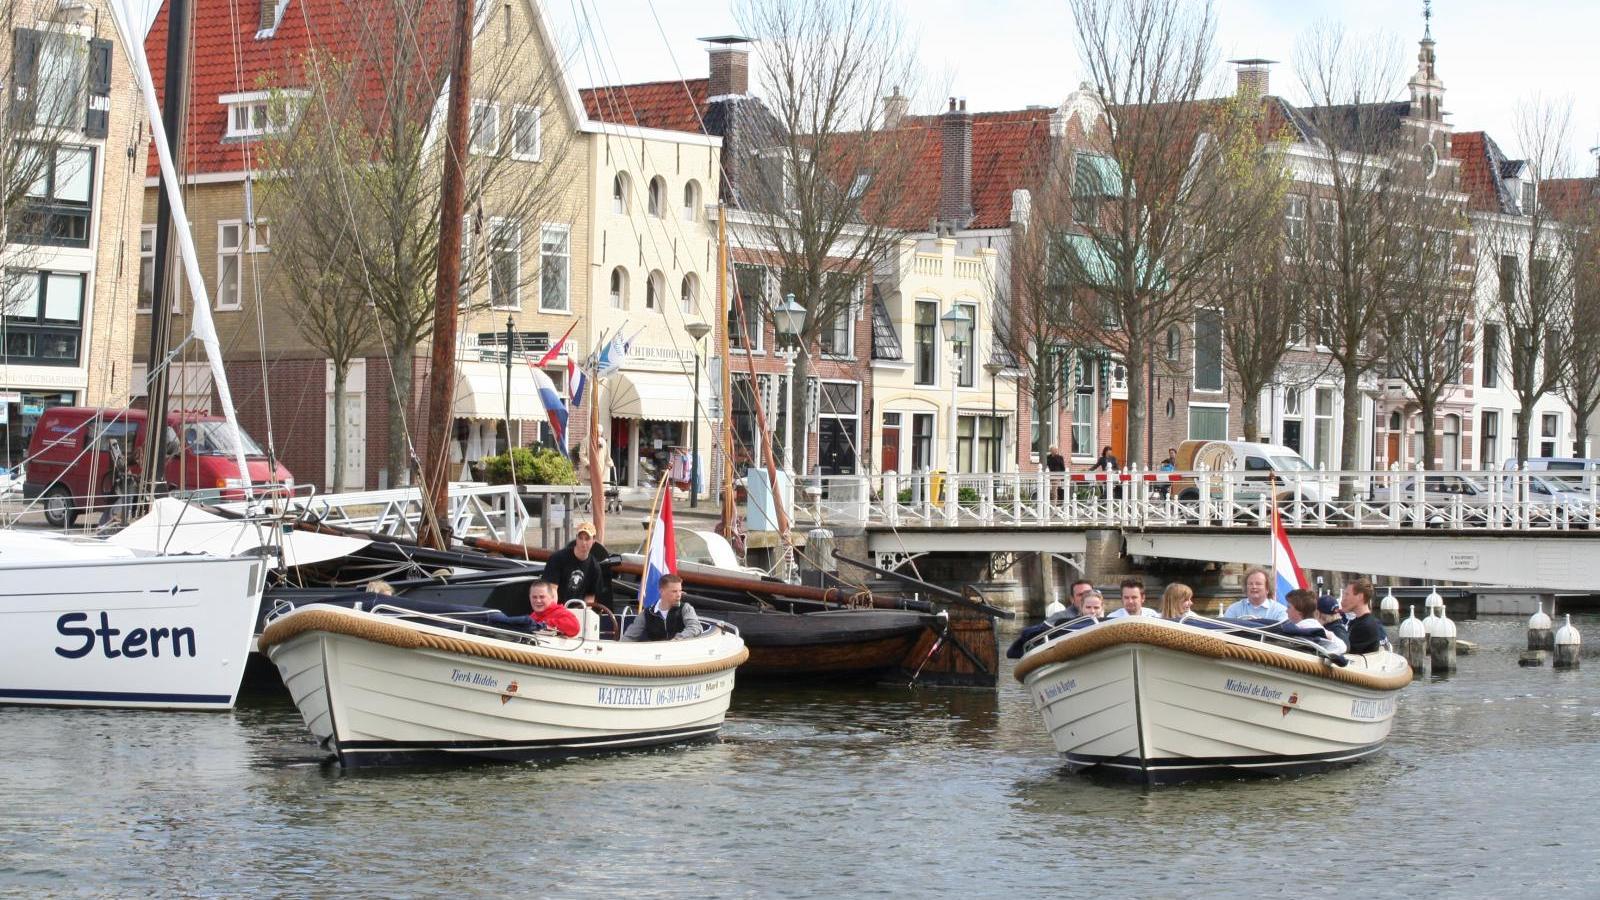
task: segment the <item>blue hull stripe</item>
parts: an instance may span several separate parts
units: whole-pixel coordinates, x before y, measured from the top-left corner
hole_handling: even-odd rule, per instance
[[[99,701],[228,705],[234,699],[227,695],[96,691],[68,691],[0,688],[0,700],[9,699],[43,701]]]

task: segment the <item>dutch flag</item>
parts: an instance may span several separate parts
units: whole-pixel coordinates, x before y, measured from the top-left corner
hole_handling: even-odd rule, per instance
[[[541,369],[530,367],[535,389],[546,412],[556,445],[563,448],[567,447],[566,434],[568,418],[568,411],[551,379]]]
[[[638,601],[641,611],[654,610],[660,597],[659,581],[664,574],[677,574],[674,531],[671,504],[671,490],[665,488],[657,517],[650,532],[649,543],[645,556],[645,569],[641,583]]]
[[[1276,585],[1276,596],[1279,602],[1287,604],[1287,595],[1290,591],[1305,588],[1306,582],[1294,554],[1275,505],[1272,511],[1272,528],[1271,535],[1273,568]]]
[[[587,381],[587,376],[573,358],[569,357],[566,364],[567,372],[567,380],[569,388],[569,409],[575,409],[581,406]]]

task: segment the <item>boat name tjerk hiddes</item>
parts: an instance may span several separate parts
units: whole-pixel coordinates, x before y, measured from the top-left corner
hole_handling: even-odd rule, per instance
[[[1270,700],[1281,700],[1284,696],[1282,691],[1265,685],[1229,678],[1226,682],[1226,690],[1252,697],[1258,697]]]
[[[498,680],[492,676],[480,673],[461,670],[453,668],[451,672],[451,681],[455,683],[463,683],[494,688],[499,688]]]
[[[97,636],[102,654],[107,658],[161,658],[163,641],[170,640],[170,657],[196,656],[196,635],[193,627],[137,627],[125,632],[111,626],[108,613],[101,610],[99,628],[91,628],[77,623],[88,621],[89,615],[83,612],[67,613],[57,619],[57,630],[62,636],[79,639],[83,642],[77,647],[56,647],[54,652],[67,659],[80,659],[95,651]],[[122,640],[114,643],[113,638],[120,635]]]

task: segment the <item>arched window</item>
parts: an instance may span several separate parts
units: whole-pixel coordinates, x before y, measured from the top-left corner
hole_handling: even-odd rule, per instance
[[[691,315],[695,312],[698,292],[698,277],[693,273],[689,273],[684,276],[681,284],[680,309],[685,315]]]
[[[694,222],[699,220],[701,203],[701,194],[700,187],[697,181],[691,179],[684,186],[682,217],[685,221]]]
[[[612,208],[614,214],[626,214],[628,205],[630,186],[630,179],[626,173],[620,172],[614,176],[613,185],[613,201]]]
[[[1167,361],[1177,361],[1179,357],[1180,336],[1178,326],[1174,325],[1169,327],[1166,334],[1166,345],[1165,350]]]
[[[618,266],[613,269],[610,278],[610,298],[612,309],[627,309],[628,276],[625,268]]]
[[[660,271],[651,271],[647,281],[646,309],[660,312],[664,312],[664,277]]]
[[[650,180],[648,191],[648,213],[653,217],[660,218],[664,216],[665,193],[665,182],[659,175]]]

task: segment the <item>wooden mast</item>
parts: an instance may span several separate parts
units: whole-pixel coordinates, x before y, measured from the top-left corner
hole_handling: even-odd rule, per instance
[[[726,221],[727,210],[725,202],[719,201],[718,212],[717,294],[719,322],[718,337],[720,365],[721,415],[721,442],[723,454],[720,533],[731,541],[735,533],[736,514],[733,481],[733,460],[731,368],[728,304],[728,271]]]
[[[422,488],[427,504],[419,532],[423,543],[438,549],[447,549],[451,538],[448,524],[449,442],[452,433],[458,298],[461,269],[461,222],[464,204],[464,161],[468,132],[468,98],[473,29],[470,0],[455,0],[453,32],[457,37],[452,52],[440,206],[440,219],[427,422],[427,454],[422,476]]]
[[[605,469],[599,455],[598,397],[601,379],[592,359],[585,363],[594,369],[591,373],[592,383],[589,388],[588,404],[589,416],[587,439],[591,496],[591,516],[596,528],[595,540],[603,544],[605,535],[606,509],[606,500],[604,492],[604,475]]]

